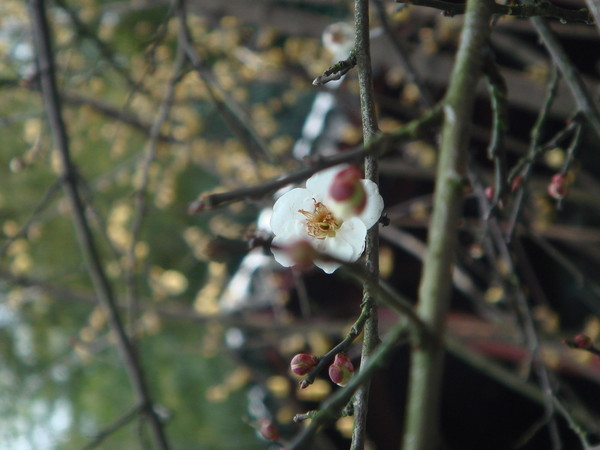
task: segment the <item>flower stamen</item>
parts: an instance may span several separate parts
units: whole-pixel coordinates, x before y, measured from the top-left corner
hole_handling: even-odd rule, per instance
[[[307,218],[306,224],[308,235],[317,239],[324,239],[328,237],[336,237],[336,232],[342,225],[342,221],[336,219],[323,203],[314,201],[315,203],[315,209],[313,213],[303,210],[297,210]]]

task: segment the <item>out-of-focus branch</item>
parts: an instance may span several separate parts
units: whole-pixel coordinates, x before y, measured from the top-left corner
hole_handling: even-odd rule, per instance
[[[455,66],[451,75],[450,84],[444,99],[444,121],[434,197],[434,205],[428,239],[428,248],[420,286],[417,313],[429,328],[440,334],[436,338],[412,349],[409,379],[409,396],[407,404],[407,418],[404,437],[404,450],[429,450],[437,447],[440,386],[442,372],[444,323],[449,305],[451,286],[452,262],[466,176],[466,163],[473,107],[476,95],[476,88],[483,62],[483,51],[489,39],[492,4],[487,0],[469,0]]]
[[[543,17],[561,20],[560,21],[592,23],[592,19],[589,13],[586,9],[575,10],[562,8],[555,5],[549,2],[543,2],[534,4],[514,5],[503,5],[493,2],[492,5],[492,14],[515,16],[520,18]],[[443,11],[444,15],[451,16],[464,14],[465,10],[465,3],[455,3],[442,0],[407,0],[409,1],[396,0],[400,3],[407,3],[439,9]]]
[[[101,444],[104,440],[117,431],[128,424],[130,422],[139,414],[140,410],[140,406],[136,405],[112,423],[98,433],[96,435],[91,442],[88,443],[84,448],[84,450],[91,450],[95,448]]]
[[[42,94],[45,108],[55,145],[59,155],[61,175],[64,181],[63,187],[71,206],[71,211],[78,242],[98,299],[105,309],[110,325],[116,336],[119,350],[138,400],[151,428],[156,446],[161,449],[169,448],[163,425],[155,410],[143,371],[140,365],[136,354],[126,334],[118,312],[112,288],[103,267],[100,255],[86,217],[84,205],[77,187],[76,169],[71,159],[67,131],[62,116],[61,103],[57,88],[53,57],[50,41],[51,34],[46,16],[45,0],[30,0],[29,5],[40,76]]]
[[[0,258],[2,257],[15,240],[27,234],[28,231],[31,226],[36,220],[41,212],[46,208],[61,186],[60,180],[57,180],[49,187],[38,204],[34,209],[26,223],[22,227],[15,235],[5,240],[3,244],[0,248]]]
[[[377,135],[365,145],[340,153],[331,156],[320,158],[307,167],[301,169],[289,175],[252,186],[245,187],[222,193],[205,194],[191,204],[188,211],[191,215],[214,209],[227,204],[244,200],[258,200],[271,193],[290,184],[304,181],[316,172],[341,163],[361,160],[366,154],[375,154],[382,156],[394,150],[402,143],[427,135],[432,125],[437,124],[441,116],[441,106],[437,105],[418,119],[410,122],[393,133]]]
[[[96,47],[100,53],[100,54],[108,63],[127,83],[132,90],[136,90],[141,87],[130,75],[125,68],[118,61],[111,46],[105,42],[96,34],[91,31],[87,25],[83,22],[75,11],[63,0],[55,0],[55,2],[69,17],[79,37],[89,39]]]
[[[591,128],[598,138],[600,138],[600,112],[597,106],[594,102],[593,97],[585,85],[579,72],[570,59],[554,33],[549,26],[546,20],[540,17],[534,17],[530,19],[534,25],[539,35],[557,67],[559,68],[574,98],[580,112],[585,117]]]
[[[173,66],[171,78],[164,99],[161,104],[151,129],[144,156],[139,167],[140,175],[139,182],[135,194],[135,204],[131,228],[131,241],[126,256],[127,261],[126,268],[126,276],[128,296],[130,337],[134,336],[135,312],[137,303],[136,262],[135,248],[139,240],[146,209],[146,198],[151,164],[155,159],[160,137],[160,131],[163,125],[167,121],[174,99],[176,86],[181,77],[181,73],[185,62],[185,53],[181,45],[179,45]]]
[[[374,3],[379,20],[387,38],[389,39],[395,49],[405,73],[406,80],[410,83],[413,83],[419,89],[419,101],[424,107],[429,108],[434,105],[433,97],[417,72],[409,58],[408,53],[403,43],[398,37],[396,33],[392,28],[385,8],[385,4],[383,0],[376,0]]]
[[[594,18],[595,24],[598,29],[599,33],[600,31],[600,0],[586,0],[586,3],[591,13]]]
[[[212,101],[231,130],[245,146],[248,152],[255,158],[271,160],[271,155],[267,147],[252,125],[249,116],[218,83],[213,74],[203,61],[195,47],[187,25],[187,14],[185,6],[185,0],[175,0],[175,12],[179,22],[179,32],[178,39],[193,67],[203,82]]]
[[[62,92],[61,95],[67,105],[84,105],[88,106],[107,117],[111,118],[130,126],[135,129],[147,135],[150,135],[151,125],[146,123],[137,116],[124,110],[119,109],[94,99],[72,92]],[[164,142],[173,143],[181,142],[171,136],[160,134],[159,139]]]
[[[598,137],[600,137],[600,113],[589,91],[583,82],[582,78],[548,24],[544,17],[556,18],[560,20],[573,21],[582,21],[586,23],[591,23],[591,17],[587,10],[567,10],[556,6],[548,2],[534,3],[530,0],[526,0],[524,5],[506,6],[492,2],[493,14],[507,14],[522,11],[517,16],[530,18],[543,42],[555,63],[560,70],[575,100],[578,107]],[[452,3],[441,0],[413,0],[411,4],[433,7],[441,10],[448,15],[464,14],[465,5]]]

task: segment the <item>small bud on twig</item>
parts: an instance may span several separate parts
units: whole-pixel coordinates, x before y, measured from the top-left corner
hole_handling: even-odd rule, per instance
[[[279,441],[279,435],[278,428],[272,420],[266,419],[260,419],[258,431],[261,436],[265,439],[269,441]]]
[[[517,175],[512,179],[511,188],[511,192],[514,192],[518,190],[522,186],[523,182],[523,176],[521,175]]]
[[[565,342],[569,347],[574,348],[582,349],[586,350],[592,348],[593,345],[590,337],[583,333],[576,334],[572,339],[565,340]]]
[[[301,353],[294,356],[291,361],[290,365],[292,373],[299,376],[303,376],[310,372],[316,365],[318,361],[316,356],[309,354]]]
[[[351,166],[337,173],[330,187],[328,193],[330,200],[329,205],[330,209],[336,217],[343,220],[360,214],[364,211],[367,201],[367,195],[364,186],[361,181],[363,177],[362,173],[356,166]]]
[[[550,183],[547,188],[548,194],[553,198],[559,200],[565,198],[567,194],[568,188],[568,184],[567,179],[564,175],[560,174],[555,174],[552,178]]]
[[[336,384],[343,387],[349,382],[353,375],[355,370],[353,365],[350,359],[346,354],[342,353],[338,353],[335,357],[334,362],[330,365],[329,370],[329,376],[332,381]]]

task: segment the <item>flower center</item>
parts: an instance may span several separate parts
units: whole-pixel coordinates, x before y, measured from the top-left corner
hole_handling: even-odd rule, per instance
[[[337,231],[341,226],[343,222],[336,219],[323,203],[315,201],[315,208],[314,212],[310,212],[303,210],[297,210],[307,218],[306,222],[308,235],[317,239],[324,239],[327,237],[335,237]]]

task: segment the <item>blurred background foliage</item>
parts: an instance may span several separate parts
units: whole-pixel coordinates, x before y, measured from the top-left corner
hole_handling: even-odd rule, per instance
[[[220,87],[248,113],[249,124],[266,147],[258,150],[248,147],[220,112],[204,82],[187,64],[174,81],[178,26],[168,2],[58,1],[47,3],[65,119],[89,219],[128,329],[134,340],[174,448],[249,449],[269,447],[255,432],[259,418],[274,418],[287,436],[296,430],[290,419],[330,393],[333,385],[320,379],[308,390],[294,393],[286,361],[297,351],[328,352],[359,310],[360,291],[339,277],[312,272],[300,275],[266,266],[253,291],[225,292],[247,251],[245,241],[255,232],[257,215],[270,199],[236,203],[216,211],[190,217],[185,211],[200,192],[223,191],[279,176],[300,165],[293,150],[319,90],[310,84],[333,60],[321,43],[321,33],[330,22],[351,21],[352,12],[346,1],[188,1],[188,23],[198,52]],[[43,448],[80,449],[119,418],[131,419],[99,448],[149,448],[149,434],[132,410],[135,401],[104,313],[96,302],[75,238],[67,202],[61,192],[57,160],[40,98],[26,1],[4,0],[0,4],[0,423],[0,447],[14,449]],[[570,332],[585,330],[593,339],[599,335],[597,277],[600,214],[597,141],[586,135],[574,171],[578,177],[561,212],[545,192],[549,177],[563,165],[567,153],[560,145],[544,153],[532,181],[526,209],[527,229],[551,241],[578,267],[576,272],[566,270],[558,256],[549,258],[537,240],[527,237],[522,243],[534,266],[523,268],[535,297],[535,320],[553,345]],[[425,239],[436,156],[435,137],[407,144],[382,166],[382,191],[393,230],[382,236],[381,274],[408,297],[415,298],[423,251],[391,232],[400,226],[418,240]],[[510,165],[526,154],[530,131],[543,97],[550,66],[533,33],[518,20],[502,19],[497,26],[492,43],[509,86],[511,136],[506,145]],[[517,366],[518,327],[504,315],[511,309],[503,280],[506,266],[483,262],[474,198],[467,201],[457,260],[469,273],[480,298],[457,291],[456,311],[477,313],[501,327],[487,330],[496,345],[489,353]],[[389,3],[386,10],[397,33],[409,47],[433,99],[442,97],[462,22],[426,8],[399,9]],[[373,34],[374,69],[381,130],[390,131],[424,111],[420,92],[392,56],[395,50]],[[351,75],[334,95],[345,120],[336,125],[335,147],[345,149],[361,142],[356,80]],[[400,420],[391,413],[402,401],[395,370],[393,382],[381,379],[374,389],[374,411],[386,411],[380,442],[394,442]],[[582,25],[560,27],[562,42],[579,48],[579,69],[597,87],[599,65],[590,63],[589,45],[599,40]],[[490,121],[489,100],[483,94],[477,101],[473,145],[485,184],[491,181],[492,166],[484,155]],[[151,129],[169,86],[175,83],[174,99],[149,165]],[[551,129],[559,129],[572,114],[573,104],[562,84],[549,120]],[[316,448],[332,448],[351,430],[352,420],[344,417]],[[449,329],[466,339],[481,339],[477,322],[454,320]],[[596,390],[600,373],[585,354],[569,368],[579,367]],[[139,193],[146,172],[145,207],[140,232],[135,231]],[[557,368],[566,349],[550,347]],[[383,330],[394,319],[382,311]],[[128,271],[135,267],[135,290]],[[454,428],[447,435],[462,443]]]

